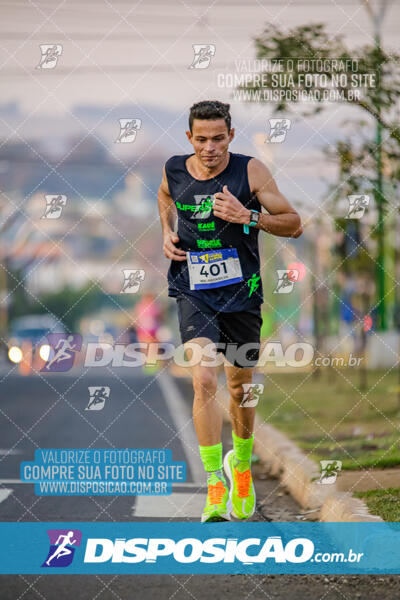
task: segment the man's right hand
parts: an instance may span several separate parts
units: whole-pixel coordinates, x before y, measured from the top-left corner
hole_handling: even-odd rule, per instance
[[[186,261],[186,252],[180,249],[175,246],[179,241],[179,237],[176,233],[172,231],[168,231],[168,232],[164,234],[163,241],[163,250],[165,257],[171,260],[182,261]]]

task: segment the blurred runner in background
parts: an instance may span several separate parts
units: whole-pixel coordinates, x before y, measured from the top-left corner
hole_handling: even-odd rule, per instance
[[[135,321],[137,337],[139,342],[153,343],[159,341],[157,333],[162,323],[162,309],[154,294],[150,292],[145,292],[134,308],[133,316]],[[146,372],[152,372],[157,371],[159,367],[158,365],[146,364],[144,368]]]

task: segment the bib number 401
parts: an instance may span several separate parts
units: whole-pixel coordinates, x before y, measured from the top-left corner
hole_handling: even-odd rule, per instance
[[[238,254],[236,248],[230,248],[216,251],[202,252],[187,252],[187,261],[190,285],[190,289],[194,290],[215,288],[240,282],[243,278]]]
[[[211,274],[213,276],[218,276],[222,270],[223,273],[227,274],[227,269],[225,261],[222,261],[222,262],[209,265],[202,265],[200,272],[200,274],[206,277],[207,277]]]

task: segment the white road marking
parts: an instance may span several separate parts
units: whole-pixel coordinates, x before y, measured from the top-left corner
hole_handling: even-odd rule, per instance
[[[9,495],[13,492],[13,489],[12,489],[2,488],[4,489],[0,489],[0,503],[7,499]]]
[[[205,473],[199,455],[198,442],[193,425],[191,408],[184,399],[175,382],[171,376],[164,371],[159,377],[157,381],[164,397],[169,411],[175,427],[182,444],[194,481],[194,485],[205,485]]]
[[[182,487],[187,488],[192,488],[194,492],[195,491],[200,490],[207,490],[206,482],[205,477],[203,483],[199,485],[195,483],[191,482],[180,482],[172,483],[173,489]]]
[[[198,485],[192,482],[181,482],[177,483],[173,483],[173,488],[189,488],[196,492],[197,490],[206,491],[207,489],[205,482],[201,485]],[[22,481],[19,479],[15,479],[10,478],[6,479],[0,479],[0,484],[6,485],[9,484],[30,484],[32,485],[36,482],[32,481]]]
[[[199,520],[205,504],[206,492],[195,493],[196,489],[193,493],[174,493],[164,496],[138,496],[136,502],[133,513],[135,517],[146,517],[150,519],[155,517],[170,518],[196,518]]]
[[[26,481],[22,481],[19,479],[0,479],[0,484],[6,485],[7,484],[13,484],[24,483],[22,484],[28,483],[32,483],[34,482]]]
[[[191,407],[184,399],[172,377],[164,371],[157,380],[175,428],[178,438],[181,442],[185,453],[186,461],[189,466],[194,482],[177,482],[172,484],[174,489],[183,488],[191,491],[173,492],[169,495],[151,496],[137,496],[133,511],[133,516],[151,519],[156,517],[167,518],[194,518],[199,520],[204,507],[207,493],[206,480],[198,449],[198,443],[193,424]]]

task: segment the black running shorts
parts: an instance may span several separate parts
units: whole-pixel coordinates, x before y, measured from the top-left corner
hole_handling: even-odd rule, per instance
[[[251,367],[256,365],[259,357],[260,341],[260,331],[262,323],[261,306],[244,311],[234,312],[217,312],[196,297],[180,294],[177,299],[179,325],[182,343],[186,343],[194,338],[203,337],[209,338],[213,342],[220,345],[217,350],[223,353],[231,364],[238,367]]]

